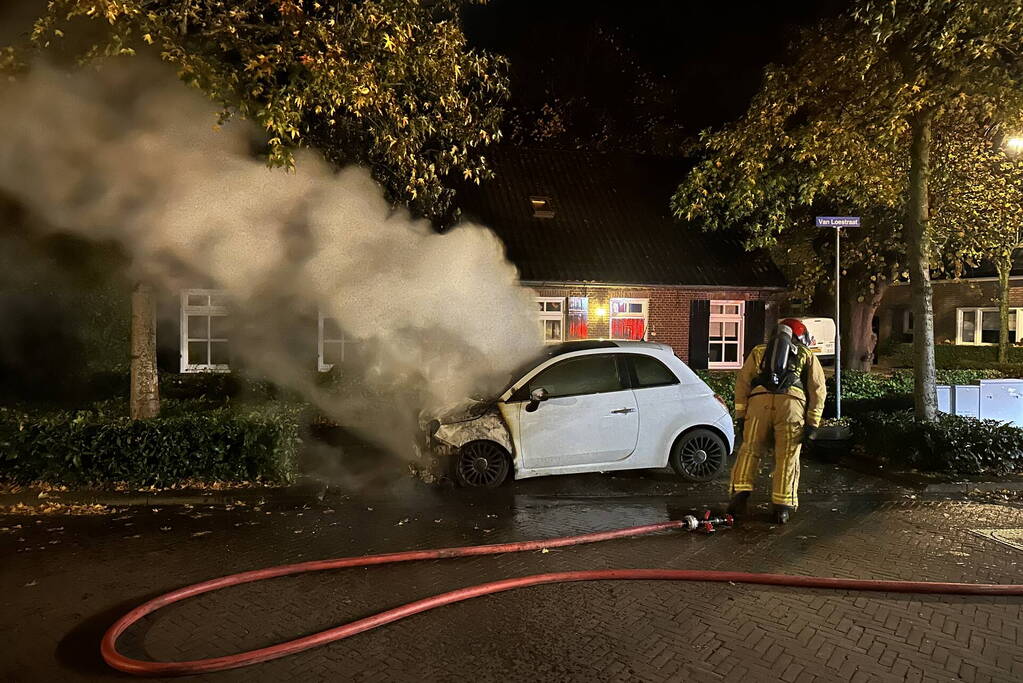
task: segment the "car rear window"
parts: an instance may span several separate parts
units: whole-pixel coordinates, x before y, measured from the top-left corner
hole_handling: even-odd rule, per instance
[[[643,388],[663,386],[678,384],[679,380],[671,370],[656,358],[647,355],[629,354],[629,360],[632,367],[634,388]]]
[[[611,355],[590,355],[566,359],[551,366],[530,380],[528,384],[530,393],[537,388],[545,388],[550,398],[619,391],[624,389],[620,379],[615,358]]]

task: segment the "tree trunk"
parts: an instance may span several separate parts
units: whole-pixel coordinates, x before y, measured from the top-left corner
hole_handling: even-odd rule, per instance
[[[1010,344],[1009,339],[1010,293],[1010,274],[1013,266],[1011,252],[1008,258],[998,259],[997,268],[999,280],[999,317],[1000,321],[999,330],[998,361],[1001,365],[1007,363]],[[1016,331],[1017,339],[1020,338],[1022,320],[1016,319]]]
[[[914,116],[911,121],[912,139],[910,152],[909,193],[904,228],[911,285],[912,308],[914,316],[914,365],[915,385],[914,394],[915,412],[918,419],[933,422],[937,415],[933,312],[929,260],[930,251],[929,198],[931,127],[935,113],[933,109],[925,109]]]
[[[140,282],[135,285],[131,300],[131,316],[130,417],[135,420],[156,417],[160,409],[159,389],[156,354],[155,300],[151,286]]]
[[[842,370],[870,371],[873,363],[873,355],[877,342],[877,336],[872,329],[872,323],[886,288],[885,283],[877,286],[875,292],[864,295],[861,302],[853,287],[848,288],[849,293],[843,307],[842,316],[842,328],[844,333],[842,341]]]

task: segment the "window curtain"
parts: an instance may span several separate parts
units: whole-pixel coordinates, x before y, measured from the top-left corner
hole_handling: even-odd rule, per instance
[[[584,339],[588,339],[588,297],[569,297],[568,302],[568,332],[567,339],[573,340]]]
[[[645,320],[636,318],[617,318],[612,320],[611,336],[615,339],[633,340],[642,341],[645,335]]]

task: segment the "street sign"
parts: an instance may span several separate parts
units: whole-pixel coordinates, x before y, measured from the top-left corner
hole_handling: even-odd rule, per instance
[[[816,227],[832,227],[836,228],[847,227],[860,227],[860,217],[850,217],[818,216],[816,219]]]
[[[841,340],[840,297],[840,229],[844,227],[860,227],[860,216],[816,216],[816,227],[835,228],[835,324],[836,328],[835,337],[835,395],[836,417],[841,418]]]

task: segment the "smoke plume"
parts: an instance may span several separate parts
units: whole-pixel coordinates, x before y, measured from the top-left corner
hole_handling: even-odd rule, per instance
[[[496,390],[511,370],[540,348],[531,304],[498,238],[489,230],[466,223],[442,234],[389,205],[365,169],[347,168],[335,173],[312,151],[298,154],[295,173],[269,169],[251,152],[258,138],[250,126],[234,122],[221,126],[209,101],[154,64],[135,59],[71,73],[43,65],[0,90],[0,186],[55,228],[94,239],[117,240],[132,257],[134,275],[167,291],[206,286],[226,290],[231,298],[231,364],[240,363],[275,382],[297,391],[335,420],[399,452],[407,453],[421,415],[447,409],[478,393]],[[296,326],[315,324],[317,310],[338,320],[348,338],[358,341],[355,362],[346,364],[343,388],[329,392],[318,386],[309,360],[315,349],[297,348]]]

